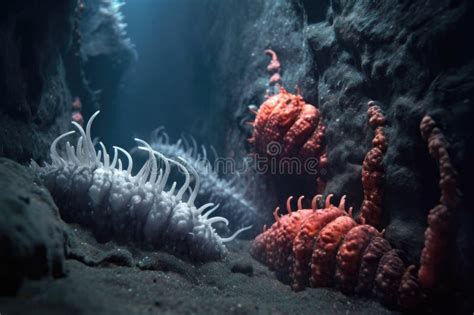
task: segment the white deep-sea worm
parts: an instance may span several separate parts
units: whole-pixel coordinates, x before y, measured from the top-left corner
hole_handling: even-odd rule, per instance
[[[242,185],[238,179],[238,171],[234,171],[234,177],[229,180],[222,178],[218,175],[219,159],[215,150],[211,146],[211,151],[214,156],[213,163],[208,159],[208,155],[205,146],[199,147],[193,137],[189,136],[189,141],[184,135],[175,143],[170,143],[168,134],[164,131],[162,126],[153,132],[151,139],[150,144],[153,149],[163,153],[168,157],[175,158],[180,156],[186,159],[188,163],[197,173],[200,179],[200,184],[197,196],[197,200],[203,202],[210,202],[220,205],[216,213],[229,219],[230,223],[229,227],[233,231],[245,226],[251,225],[262,226],[266,219],[260,214],[254,202],[251,200],[246,192],[248,183]]]
[[[140,149],[148,152],[148,158],[137,174],[132,175],[133,161],[129,153],[124,149],[114,146],[114,153],[112,159],[107,152],[105,145],[100,141],[100,148],[97,152],[91,137],[91,126],[94,118],[99,114],[98,110],[89,120],[85,130],[77,123],[73,123],[80,135],[75,147],[66,141],[65,153],[60,154],[57,149],[58,142],[76,131],[71,131],[61,135],[52,142],[50,150],[51,163],[41,167],[34,161],[30,164],[40,180],[49,190],[60,209],[62,217],[68,222],[77,223],[91,228],[97,238],[101,241],[115,240],[121,242],[131,242],[147,249],[162,249],[194,261],[208,261],[222,258],[226,253],[225,243],[233,240],[237,235],[250,227],[239,229],[231,237],[220,237],[211,224],[218,222],[229,223],[225,217],[209,217],[216,208],[211,202],[198,207],[194,204],[200,185],[200,180],[193,168],[184,159],[173,160],[154,150],[143,140],[135,139]],[[184,183],[178,188],[176,182],[168,186],[168,179],[172,167],[178,167],[186,177]],[[127,160],[127,169],[118,154],[123,153]],[[190,188],[191,176],[194,176],[194,187]]]

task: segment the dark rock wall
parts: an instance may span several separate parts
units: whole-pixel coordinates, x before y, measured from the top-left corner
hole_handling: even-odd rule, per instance
[[[126,32],[127,25],[121,10],[125,2],[120,0],[83,0],[83,8],[80,14],[80,21],[78,31],[80,35],[80,51],[81,67],[85,83],[92,93],[92,98],[86,101],[83,113],[85,117],[90,117],[98,108],[102,112],[101,116],[106,116],[107,124],[98,125],[96,130],[104,143],[117,143],[111,138],[117,135],[113,131],[117,126],[119,93],[120,89],[124,88],[122,78],[135,60],[137,56],[134,45]]]
[[[460,174],[459,181],[465,200],[474,193],[470,180],[474,174],[471,162],[474,156],[471,122],[473,118],[474,74],[473,48],[470,32],[474,26],[473,2],[467,1],[229,1],[213,6],[216,16],[212,40],[217,47],[215,59],[220,76],[215,85],[221,92],[216,94],[216,113],[210,122],[212,126],[229,124],[233,126],[225,137],[217,135],[217,141],[226,142],[227,151],[232,156],[243,157],[251,148],[244,146],[251,130],[242,123],[254,119],[245,108],[250,104],[261,104],[268,77],[265,70],[269,59],[263,55],[263,49],[272,48],[278,53],[282,64],[284,85],[292,92],[298,84],[305,99],[320,108],[326,121],[329,162],[327,193],[348,194],[348,205],[358,208],[362,199],[362,190],[360,177],[362,161],[371,144],[373,132],[367,124],[367,100],[375,100],[387,115],[389,147],[385,159],[386,167],[384,209],[387,238],[396,246],[408,252],[411,259],[417,261],[422,245],[427,213],[436,204],[439,197],[437,166],[428,154],[427,148],[419,134],[419,122],[424,114],[432,115],[442,128],[450,143],[450,154]],[[472,230],[473,216],[466,201],[462,208],[458,209],[455,227],[456,240],[451,259],[455,282],[459,285],[469,285],[465,275],[472,279],[474,238]],[[268,213],[276,204],[268,204]],[[286,189],[280,189],[276,194],[284,194]]]
[[[2,6],[0,18],[0,156],[10,157],[18,161],[25,162],[31,158],[40,159],[46,157],[51,141],[61,132],[65,130],[70,116],[70,96],[65,81],[64,66],[61,54],[65,52],[69,44],[72,27],[72,15],[77,1],[71,0],[59,2],[49,0],[45,1],[10,1]]]
[[[69,232],[64,222],[60,219],[58,209],[54,203],[52,198],[46,189],[34,183],[34,176],[21,165],[8,159],[0,158],[0,207],[1,211],[0,222],[0,296],[6,294],[14,294],[19,287],[25,277],[37,279],[43,276],[59,277],[65,274],[64,262],[66,254],[66,246]]]
[[[107,118],[113,121],[117,94],[120,87],[121,78],[135,57],[135,51],[133,45],[125,32],[126,25],[120,12],[121,2],[117,0],[83,1],[72,0],[58,1],[49,0],[43,1],[32,0],[28,1],[12,1],[2,6],[0,17],[0,155],[22,162],[27,162],[32,158],[36,160],[43,160],[47,158],[50,144],[58,135],[70,127],[72,97],[80,97],[83,105],[82,113],[86,119],[99,108],[106,112]],[[102,126],[104,138],[108,135],[112,122],[108,127]]]

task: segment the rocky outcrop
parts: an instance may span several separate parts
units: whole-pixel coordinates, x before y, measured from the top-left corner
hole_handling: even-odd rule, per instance
[[[72,18],[77,1],[69,0],[60,2],[48,0],[46,1],[16,1],[3,5],[0,15],[0,127],[0,156],[8,157],[18,161],[25,162],[33,158],[39,160],[45,158],[51,141],[59,134],[65,130],[70,120],[70,111],[71,101],[65,78],[65,67],[61,56],[67,49],[72,31]]]
[[[59,2],[51,0],[43,1],[32,0],[8,3],[3,6],[0,15],[0,123],[0,156],[8,157],[20,162],[27,162],[31,159],[40,160],[46,158],[50,143],[68,128],[71,118],[72,96],[82,99],[84,117],[88,117],[99,107],[114,111],[115,98],[122,76],[135,56],[133,46],[124,33],[124,24],[120,10],[120,1],[115,0],[87,1],[67,0]],[[92,91],[102,91],[101,98]]]
[[[14,294],[25,277],[37,279],[44,276],[61,277],[64,273],[64,263],[66,251],[67,234],[67,228],[59,216],[58,210],[46,189],[35,184],[33,175],[24,167],[8,159],[0,158],[0,208],[0,295],[7,294]]]
[[[126,23],[120,8],[126,3],[120,0],[83,0],[78,17],[78,30],[80,46],[77,53],[80,59],[80,69],[82,73],[81,84],[87,86],[87,91],[77,86],[78,77],[74,78],[70,85],[75,85],[79,88],[73,90],[74,96],[78,96],[85,100],[84,117],[90,117],[98,108],[108,117],[116,117],[118,109],[116,105],[118,101],[119,91],[123,86],[121,80],[137,56],[134,45],[126,32]],[[105,141],[111,141],[111,137],[116,136],[109,131],[115,129],[117,122],[112,120],[105,126],[99,126],[99,132]]]

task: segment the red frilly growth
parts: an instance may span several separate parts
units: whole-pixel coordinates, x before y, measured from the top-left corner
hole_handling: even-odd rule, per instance
[[[305,102],[299,93],[295,95],[288,92],[282,87],[281,78],[281,65],[275,52],[269,49],[264,52],[272,57],[267,69],[270,75],[269,86],[272,90],[267,90],[267,100],[259,107],[258,111],[253,111],[256,115],[255,121],[250,123],[254,128],[252,136],[248,141],[254,145],[255,151],[260,157],[270,158],[278,162],[284,158],[288,158],[288,163],[292,163],[295,158],[299,161],[300,169],[304,169],[305,162],[311,159],[311,170],[316,172],[327,166],[327,158],[325,153],[324,140],[325,127],[322,121],[320,111],[314,106]],[[285,173],[287,171],[280,168],[279,172]]]
[[[420,268],[418,272],[418,279],[421,287],[425,289],[431,289],[436,285],[446,254],[448,243],[452,211],[458,206],[460,194],[457,189],[456,172],[451,162],[447,149],[447,143],[441,131],[436,125],[435,121],[429,116],[425,116],[422,120],[420,126],[421,136],[428,142],[428,146],[431,156],[439,162],[439,167],[440,179],[439,184],[441,192],[440,203],[430,210],[428,217],[428,227],[425,232],[425,241],[421,256],[420,264]]]
[[[382,196],[383,192],[382,187],[383,174],[384,170],[383,163],[383,156],[387,147],[387,142],[384,131],[385,122],[385,118],[380,108],[371,100],[368,104],[368,113],[369,123],[375,130],[375,135],[372,142],[373,147],[367,154],[364,160],[362,168],[362,183],[364,191],[364,199],[361,208],[361,213],[360,217],[362,222],[374,226],[379,226],[382,209]]]
[[[319,160],[319,168],[326,167],[327,161],[324,145],[324,135],[325,127],[321,120],[321,116],[319,111],[315,106],[306,103],[300,95],[295,95],[288,92],[281,87],[279,93],[268,98],[260,107],[253,125],[253,135],[248,141],[254,145],[256,153],[262,156],[271,157],[279,159],[286,157],[292,158],[295,157],[303,162],[310,158],[315,158]]]

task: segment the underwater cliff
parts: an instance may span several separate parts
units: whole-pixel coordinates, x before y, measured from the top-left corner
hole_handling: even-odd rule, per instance
[[[24,0],[4,4],[0,17],[0,314],[63,313],[277,314],[394,313],[472,314],[474,310],[474,216],[466,200],[474,193],[473,177],[474,51],[470,33],[474,26],[474,5],[471,1],[437,0],[430,1],[194,0],[82,0],[52,1]]]

